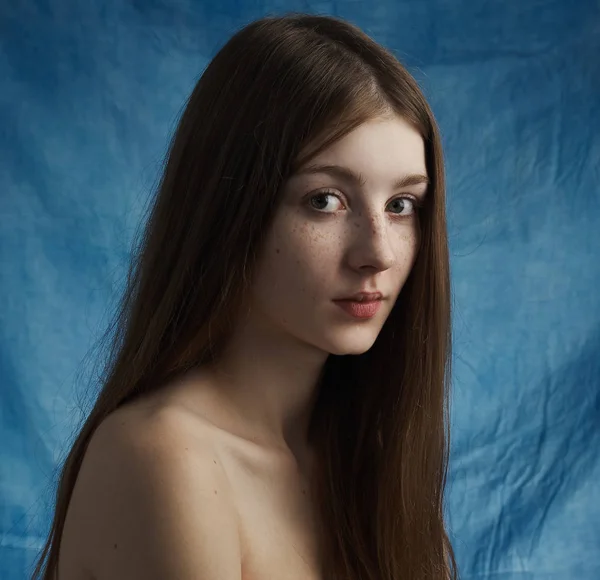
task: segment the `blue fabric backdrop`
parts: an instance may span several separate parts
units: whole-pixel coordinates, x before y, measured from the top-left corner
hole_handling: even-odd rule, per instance
[[[48,527],[56,463],[65,451],[80,416],[77,403],[86,397],[78,377],[91,364],[82,360],[98,338],[122,286],[132,235],[156,180],[169,133],[194,82],[219,47],[239,28],[254,18],[293,10],[334,14],[353,21],[396,53],[422,84],[438,117],[446,148],[454,304],[453,452],[449,485],[449,518],[462,578],[504,580],[597,580],[600,576],[600,296],[600,5],[595,0],[438,0],[197,2],[191,0],[78,2],[74,0],[0,2],[0,514],[0,579],[24,579]]]

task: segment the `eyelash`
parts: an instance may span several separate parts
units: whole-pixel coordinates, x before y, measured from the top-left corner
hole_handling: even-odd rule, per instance
[[[396,214],[392,214],[397,219],[404,219],[412,217],[414,215],[419,215],[424,205],[424,201],[412,195],[402,195],[392,199],[388,204],[398,199],[406,199],[410,200],[414,208],[414,213],[410,215],[406,216]],[[307,201],[309,208],[316,212],[324,214],[331,214],[336,212],[328,212],[314,208],[310,204],[311,200],[320,196],[329,196],[336,197],[344,206],[346,205],[339,195],[334,190],[321,190],[310,195]]]

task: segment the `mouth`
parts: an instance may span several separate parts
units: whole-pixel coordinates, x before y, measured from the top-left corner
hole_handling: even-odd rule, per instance
[[[381,292],[360,292],[350,296],[339,300],[346,300],[358,302],[369,302],[373,301],[382,300],[383,296]]]
[[[368,319],[372,318],[376,315],[380,308],[383,300],[383,296],[380,292],[370,293],[361,292],[348,298],[335,300],[334,303],[340,307],[345,312],[353,318],[358,319]]]

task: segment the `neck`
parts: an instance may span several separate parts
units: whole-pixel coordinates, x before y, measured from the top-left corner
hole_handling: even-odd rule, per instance
[[[308,430],[318,392],[317,388],[319,377],[328,354],[249,316],[231,338],[223,354],[213,368],[218,386],[232,406],[237,410],[255,439],[273,447],[286,447],[296,455],[302,455],[308,447]]]

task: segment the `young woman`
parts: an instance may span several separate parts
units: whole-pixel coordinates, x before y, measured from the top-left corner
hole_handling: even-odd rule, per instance
[[[101,392],[68,457],[62,473],[51,532],[34,577],[65,580],[241,580],[405,580],[454,578],[457,574],[443,519],[443,498],[447,461],[447,396],[450,368],[450,292],[442,150],[433,115],[415,81],[393,55],[351,24],[328,16],[290,14],[256,21],[237,33],[219,52],[198,81],[180,121],[117,320],[116,333]]]

